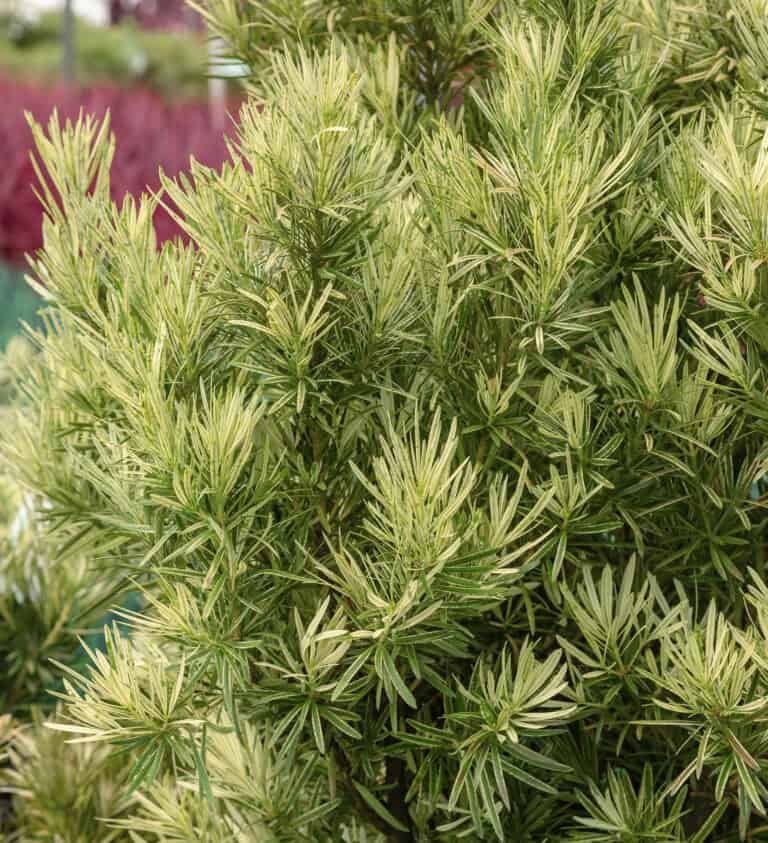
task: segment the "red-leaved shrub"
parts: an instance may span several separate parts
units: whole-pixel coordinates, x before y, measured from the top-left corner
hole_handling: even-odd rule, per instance
[[[42,207],[32,191],[36,180],[30,160],[31,133],[24,116],[26,110],[39,122],[46,123],[55,107],[62,118],[76,118],[80,110],[102,117],[109,109],[117,146],[112,172],[112,195],[119,203],[128,192],[134,195],[159,187],[158,168],[171,176],[188,167],[190,155],[209,166],[218,166],[228,155],[222,131],[214,126],[207,103],[194,101],[169,103],[153,92],[140,88],[99,87],[84,89],[26,84],[0,79],[0,170],[0,254],[16,263],[41,246]],[[179,229],[164,209],[159,209],[154,218],[160,242],[179,234]]]
[[[110,7],[112,22],[116,22],[127,15],[132,16],[143,28],[172,30],[177,29],[201,28],[202,21],[199,15],[188,7],[185,0],[111,0]]]

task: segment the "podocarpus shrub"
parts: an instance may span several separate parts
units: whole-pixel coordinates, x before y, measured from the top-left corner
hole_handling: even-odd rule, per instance
[[[219,172],[200,166],[168,189],[191,243],[155,249],[150,203],[110,205],[108,127],[88,122],[35,135],[57,195],[49,195],[45,247],[33,266],[50,305],[50,329],[5,453],[49,504],[50,524],[74,547],[127,572],[144,591],[148,609],[115,627],[85,680],[72,673],[56,728],[127,756],[134,808],[104,828],[131,830],[131,840],[282,841],[729,841],[766,835],[768,720],[768,587],[765,583],[766,361],[766,67],[768,23],[761,0],[715,3],[573,2],[288,4],[209,2],[209,19],[259,72],[259,88],[243,110],[234,161]],[[453,101],[466,68],[486,77]],[[259,51],[298,30],[304,43]]]
[[[125,768],[109,758],[107,747],[71,747],[64,734],[45,729],[41,721],[52,714],[56,701],[51,692],[61,689],[62,674],[67,667],[83,669],[88,657],[79,640],[102,619],[119,582],[112,570],[101,568],[81,554],[62,553],[58,536],[48,534],[43,523],[44,502],[25,494],[4,470],[0,475],[0,770],[3,788],[0,792],[0,838],[15,841],[23,830],[24,840],[82,842],[103,839],[103,818],[117,817],[131,801]],[[13,401],[17,378],[31,362],[32,347],[20,337],[12,337],[0,361],[0,437],[8,434],[9,402]],[[8,787],[25,796],[10,812]]]
[[[60,554],[58,536],[47,533],[41,513],[46,509],[44,502],[24,493],[4,470],[0,479],[0,713],[26,719],[33,707],[51,708],[55,700],[45,692],[60,688],[62,664],[71,665],[86,660],[78,636],[84,634],[104,615],[117,581],[110,570],[106,576],[82,554]],[[13,422],[9,404],[14,398],[16,379],[31,365],[33,349],[22,337],[12,337],[4,354],[0,354],[0,428],[5,434]]]

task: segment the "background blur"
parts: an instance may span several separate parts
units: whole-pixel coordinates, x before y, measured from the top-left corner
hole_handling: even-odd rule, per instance
[[[112,172],[113,198],[118,202],[128,193],[135,195],[158,187],[158,168],[171,175],[186,167],[191,155],[210,166],[220,164],[227,155],[224,134],[234,131],[230,113],[237,113],[236,87],[220,77],[240,75],[242,68],[223,67],[215,58],[216,46],[207,43],[199,16],[185,5],[184,0],[0,0],[0,170],[0,352],[18,328],[18,318],[34,321],[39,301],[23,280],[25,256],[41,246],[42,211],[33,191],[35,178],[30,160],[31,134],[24,115],[29,111],[38,122],[46,122],[55,108],[62,117],[76,117],[81,109],[101,116],[109,109],[118,146]],[[161,240],[179,236],[178,229],[166,212],[159,210],[155,220]]]

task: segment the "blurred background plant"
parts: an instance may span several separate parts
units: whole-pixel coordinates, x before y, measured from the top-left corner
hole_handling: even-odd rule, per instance
[[[142,83],[168,97],[206,96],[208,82],[208,54],[204,40],[185,33],[143,30],[133,19],[127,19],[117,26],[101,27],[77,18],[74,38],[77,82],[85,86],[108,83],[127,85]],[[5,19],[0,37],[0,69],[8,79],[52,83],[58,82],[61,72],[61,42],[62,14],[49,13],[32,22],[21,24],[12,18]]]
[[[16,269],[23,267],[24,255],[33,253],[42,243],[42,207],[32,188],[35,178],[30,156],[32,138],[26,115],[30,114],[37,120],[47,121],[54,109],[65,119],[74,119],[81,111],[103,117],[109,110],[114,129],[119,140],[112,178],[112,197],[120,203],[125,196],[136,196],[160,188],[159,169],[171,176],[188,167],[191,156],[208,165],[217,165],[227,158],[225,133],[213,126],[206,101],[179,98],[170,101],[146,88],[125,88],[110,86],[73,89],[60,83],[43,86],[0,79],[0,151],[6,163],[0,178],[0,253],[8,265],[0,279],[7,288],[0,294],[7,298],[18,296],[18,305],[28,301],[28,293],[11,290],[19,279]],[[166,210],[159,207],[154,216],[160,243],[182,234],[181,230]]]

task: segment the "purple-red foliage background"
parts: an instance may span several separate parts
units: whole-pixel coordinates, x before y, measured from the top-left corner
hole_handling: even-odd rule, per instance
[[[36,180],[30,160],[31,133],[24,116],[26,110],[45,125],[55,107],[61,118],[76,118],[80,110],[101,117],[109,110],[117,145],[111,180],[113,200],[120,202],[127,192],[136,196],[159,187],[158,168],[171,177],[188,168],[190,156],[209,166],[217,166],[228,157],[223,133],[214,126],[207,103],[194,101],[169,102],[147,89],[102,86],[85,89],[23,83],[0,78],[0,175],[0,256],[16,263],[41,246],[42,207],[32,191]],[[159,209],[154,218],[160,241],[179,235],[179,229],[164,209]],[[237,112],[234,102],[230,111]]]
[[[186,0],[110,0],[110,15],[112,23],[116,23],[127,15],[133,16],[142,27],[156,29],[177,29],[202,28],[202,21],[198,14],[192,11],[186,4]]]

